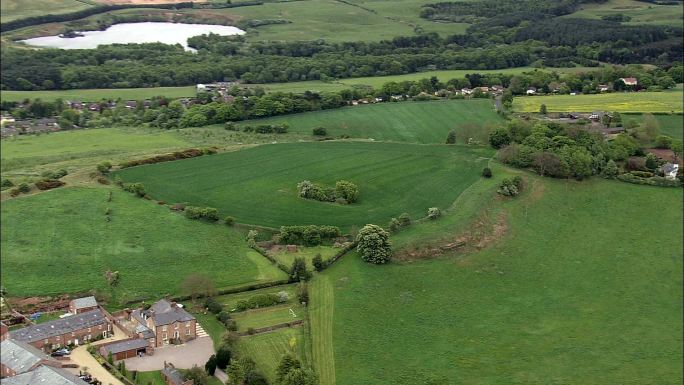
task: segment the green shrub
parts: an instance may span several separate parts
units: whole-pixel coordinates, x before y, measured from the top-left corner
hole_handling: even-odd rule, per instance
[[[375,264],[382,264],[387,263],[391,259],[392,253],[389,241],[389,233],[377,225],[367,224],[359,232],[356,239],[357,243],[357,250],[364,261]]]
[[[231,216],[226,216],[224,220],[226,225],[231,226],[233,226],[235,222],[235,218]]]
[[[125,185],[124,186],[124,190],[133,193],[137,196],[140,197],[144,197],[146,194],[144,186],[142,183],[133,183]]]
[[[212,297],[210,297],[206,299],[205,303],[205,307],[211,312],[215,314],[219,314],[223,309],[223,308],[222,304],[217,301]]]
[[[327,135],[327,131],[326,128],[322,127],[317,127],[313,129],[313,135],[316,136],[325,136]]]
[[[18,187],[18,191],[21,193],[26,193],[30,192],[30,186],[26,183],[20,183]]]
[[[339,228],[334,226],[323,226],[310,225],[306,226],[281,226],[279,236],[279,240],[281,244],[306,244],[310,246],[313,246],[321,243],[323,239],[328,239],[341,236],[341,232]],[[316,241],[319,243],[312,243]]]
[[[2,179],[2,180],[0,183],[0,187],[3,189],[9,188],[14,186],[14,183],[12,182],[8,179]]]
[[[35,186],[40,190],[47,190],[57,188],[62,186],[66,184],[63,181],[51,179],[47,179],[45,180],[39,181],[35,183]]]
[[[497,192],[502,195],[507,196],[513,197],[517,196],[520,192],[522,188],[523,182],[522,178],[519,176],[509,179],[507,178],[502,181]]]
[[[357,201],[359,194],[359,190],[357,186],[353,183],[345,180],[341,180],[336,182],[335,193],[337,198],[345,199],[349,203],[353,203]]]
[[[325,264],[322,258],[321,254],[317,254],[313,257],[312,262],[312,264],[317,272],[321,272],[325,267]]]
[[[108,173],[112,167],[112,164],[109,162],[102,162],[96,166],[97,171],[104,175]]]
[[[187,218],[192,219],[205,219],[211,221],[219,221],[219,211],[215,208],[209,207],[205,207],[187,206],[184,211]]]
[[[637,177],[644,178],[649,178],[654,176],[654,174],[650,172],[644,171],[632,171],[629,173]]]
[[[482,176],[486,178],[491,178],[492,176],[492,172],[490,168],[489,167],[485,167],[482,172]]]
[[[428,209],[427,217],[428,219],[433,220],[438,218],[441,216],[441,212],[439,208],[435,207],[432,207]]]
[[[409,214],[407,213],[402,213],[398,218],[399,223],[401,227],[405,227],[410,225],[411,223],[411,219]]]
[[[450,130],[447,137],[446,142],[446,144],[455,144],[456,142],[456,131],[454,130]]]

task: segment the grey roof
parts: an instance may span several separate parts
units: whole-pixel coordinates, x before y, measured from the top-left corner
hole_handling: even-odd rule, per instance
[[[5,385],[88,385],[88,383],[80,379],[75,375],[65,371],[65,370],[46,365],[42,365],[32,371],[0,380],[0,384]]]
[[[30,370],[37,364],[44,360],[52,360],[47,355],[37,348],[24,342],[8,339],[0,343],[0,362],[5,366],[9,368],[17,374],[21,374]]]
[[[185,322],[195,320],[195,317],[190,314],[182,308],[174,304],[172,305],[168,300],[162,299],[151,306],[151,307],[147,312],[149,316],[153,317],[155,326],[166,325],[176,322]]]
[[[174,368],[170,367],[166,367],[160,371],[162,372],[160,373],[164,374],[172,385],[182,385],[185,381],[178,370]]]
[[[91,307],[95,307],[98,305],[96,300],[94,296],[88,296],[90,297],[86,297],[75,299],[74,298],[73,303],[76,309],[79,309]]]
[[[127,340],[119,342],[104,346],[103,349],[108,353],[114,354],[134,349],[138,349],[145,348],[149,346],[147,340],[143,339],[133,339],[131,340]]]
[[[662,168],[665,173],[669,173],[673,172],[679,168],[678,164],[668,163],[667,163],[663,165]]]
[[[138,333],[142,334],[142,338],[154,338],[155,336],[154,332],[147,327],[143,325],[138,325],[135,330],[136,333]]]
[[[22,341],[30,343],[54,336],[61,335],[75,331],[97,326],[108,322],[104,314],[101,309],[96,309],[90,311],[58,319],[12,331],[10,331],[10,337],[16,340]]]

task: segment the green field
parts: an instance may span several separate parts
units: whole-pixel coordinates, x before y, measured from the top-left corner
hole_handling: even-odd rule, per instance
[[[444,143],[450,130],[455,129],[461,138],[461,143],[466,141],[465,137],[471,137],[486,142],[488,130],[505,121],[495,112],[493,102],[488,99],[417,102],[383,103],[356,106],[337,109],[303,113],[299,114],[249,121],[239,124],[244,125],[288,123],[290,127],[289,131],[311,136],[313,128],[325,127],[329,136],[336,137],[347,135],[353,138],[361,138],[385,141],[420,143]]]
[[[256,335],[243,337],[239,340],[238,347],[239,353],[251,357],[255,362],[259,370],[266,376],[270,383],[274,383],[276,375],[276,369],[282,358],[285,354],[292,354],[297,356],[301,359],[306,355],[302,352],[305,345],[305,337],[302,328],[287,328]]]
[[[98,129],[66,131],[40,135],[30,135],[7,138],[0,141],[1,163],[3,173],[35,167],[49,164],[52,168],[89,165],[93,167],[99,162],[103,160],[127,159],[149,153],[164,152],[191,147],[189,142],[168,131],[136,129],[107,128],[109,129]]]
[[[681,26],[684,13],[684,8],[681,2],[677,5],[661,5],[633,0],[610,0],[601,4],[583,4],[580,10],[565,17],[579,18],[600,19],[602,16],[620,14],[631,17],[631,20],[626,24],[663,24],[677,26]]]
[[[296,258],[304,258],[307,263],[309,269],[313,270],[314,268],[311,262],[316,255],[321,255],[322,260],[326,261],[331,258],[342,249],[328,246],[315,246],[313,247],[299,247],[296,252],[289,252],[285,249],[270,253],[274,258],[286,266],[291,266]]]
[[[672,114],[670,115],[653,115],[659,124],[660,133],[671,137],[681,139],[684,135],[684,117],[680,114]],[[645,115],[641,114],[635,115],[630,114],[626,115],[623,115],[623,122],[632,119],[642,124]]]
[[[2,0],[0,3],[0,21],[4,23],[12,20],[48,14],[57,14],[71,12],[89,8],[89,1],[71,0]]]
[[[194,222],[163,207],[121,191],[107,188],[63,188],[31,196],[8,200],[2,203],[2,279],[9,296],[24,296],[84,292],[95,289],[106,295],[112,294],[115,300],[142,298],[156,298],[165,294],[177,294],[182,280],[190,273],[204,273],[219,287],[282,279],[284,274],[263,257],[246,246],[240,233],[224,226]],[[109,288],[102,274],[108,269],[120,272],[120,283],[113,289]],[[111,222],[105,221],[105,210],[111,208]],[[113,202],[107,202],[108,191],[113,191]]]
[[[581,95],[563,95],[520,97],[513,98],[513,110],[517,112],[539,112],[541,104],[546,104],[548,112],[590,112],[598,110],[606,111],[654,113],[659,112],[670,113],[683,111],[682,102],[683,95],[682,88],[680,86],[675,90],[663,92],[634,92]]]
[[[296,303],[296,284],[291,284],[289,285],[280,285],[276,287],[267,288],[232,294],[217,296],[215,299],[224,306],[225,310],[230,311],[236,308],[238,300],[246,300],[254,296],[264,294],[277,294],[283,291],[289,294],[289,299],[286,303]]]
[[[166,87],[144,88],[99,89],[50,90],[46,91],[14,91],[6,90],[0,91],[0,98],[5,101],[22,101],[26,99],[35,99],[39,98],[45,101],[53,101],[59,99],[66,101],[95,102],[99,101],[103,99],[110,100],[140,100],[149,99],[155,96],[164,96],[168,98],[195,97],[196,93],[196,86],[185,86],[183,87]]]
[[[259,309],[249,310],[232,314],[232,318],[236,323],[239,331],[246,331],[251,328],[256,329],[289,322],[297,320],[306,319],[305,308],[297,303],[276,306]],[[290,313],[290,309],[294,312],[295,316]]]
[[[370,223],[386,224],[391,217],[407,212],[414,218],[425,216],[428,207],[447,207],[462,191],[479,178],[481,169],[493,152],[489,149],[463,146],[425,145],[355,142],[319,142],[315,143],[291,143],[260,146],[240,151],[178,161],[126,169],[116,172],[125,182],[142,182],[152,197],[170,202],[186,202],[193,205],[218,207],[221,216],[232,215],[239,222],[274,227],[282,225],[320,224],[336,225],[345,229]],[[342,179],[356,183],[361,191],[359,201],[349,205],[339,205],[298,198],[296,185],[303,180],[330,185]]]
[[[312,325],[332,323],[330,341],[334,341],[334,377],[338,385],[401,383],[518,384],[567,383],[577,384],[650,383],[655,377],[664,383],[675,383],[682,378],[682,274],[682,191],[595,180],[578,183],[545,179],[536,183],[534,189],[519,199],[498,204],[508,212],[509,230],[502,240],[481,252],[402,265],[372,266],[361,263],[357,254],[350,254],[326,272],[326,277],[316,277],[316,293],[311,306]],[[313,347],[326,334],[324,328],[313,329]],[[317,312],[317,307],[334,302],[332,310]],[[334,320],[317,320],[322,315]]]

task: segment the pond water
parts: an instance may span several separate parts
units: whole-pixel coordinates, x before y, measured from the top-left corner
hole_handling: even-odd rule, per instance
[[[29,45],[65,49],[90,49],[102,45],[120,43],[144,43],[159,42],[167,44],[180,44],[188,50],[187,38],[195,36],[212,33],[225,36],[232,35],[241,35],[246,32],[236,27],[219,25],[155,22],[144,22],[140,23],[126,23],[116,24],[103,31],[88,31],[80,32],[83,36],[68,38],[57,36],[50,36],[27,39],[22,41]]]

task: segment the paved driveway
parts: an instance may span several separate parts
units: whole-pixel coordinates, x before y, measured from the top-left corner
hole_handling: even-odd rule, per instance
[[[79,374],[79,370],[86,371],[106,385],[123,385],[123,383],[117,379],[96,361],[94,357],[87,351],[87,345],[82,345],[72,350],[69,359],[66,363],[73,363],[79,365],[79,368],[68,368],[68,370],[75,374]],[[122,339],[128,338],[126,334],[116,326],[114,326],[114,336],[92,343],[93,346]]]
[[[201,337],[181,345],[171,345],[160,348],[155,348],[154,354],[150,356],[131,358],[124,360],[127,370],[147,371],[160,370],[164,368],[164,362],[171,363],[177,368],[189,369],[196,365],[203,368],[206,362],[214,352],[213,343],[210,337]]]

